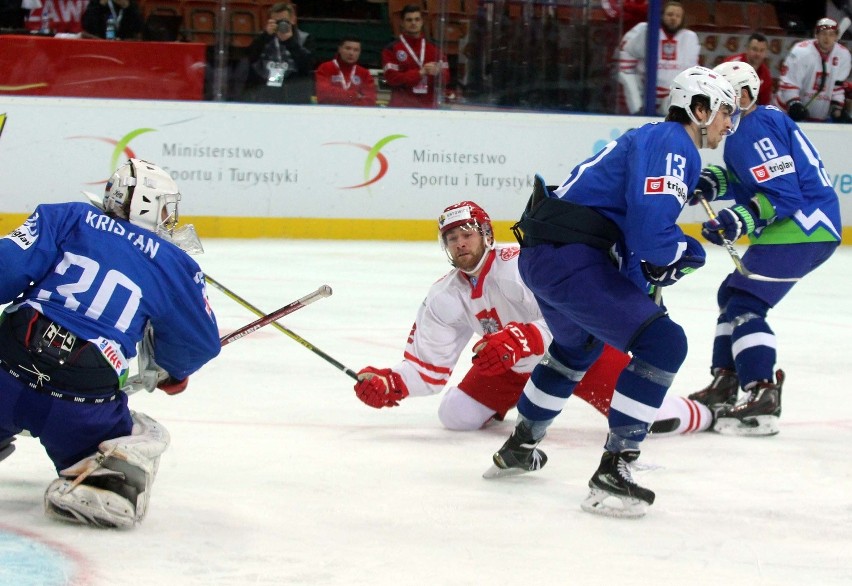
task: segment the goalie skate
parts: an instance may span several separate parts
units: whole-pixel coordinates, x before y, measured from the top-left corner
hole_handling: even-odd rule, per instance
[[[581,504],[582,510],[596,514],[622,518],[638,518],[645,515],[648,508],[655,501],[655,493],[640,486],[633,481],[630,466],[639,456],[639,450],[626,450],[619,453],[607,452],[603,454],[599,468],[589,481],[590,493]]]
[[[493,456],[493,465],[483,473],[483,478],[489,479],[503,477],[514,476],[541,469],[547,463],[547,457],[544,452],[536,448],[540,440],[533,441],[530,431],[526,424],[521,422],[516,427],[512,434],[503,445]]]

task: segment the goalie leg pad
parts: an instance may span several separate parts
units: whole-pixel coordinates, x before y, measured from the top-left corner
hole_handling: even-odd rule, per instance
[[[48,515],[64,520],[106,527],[130,527],[143,520],[146,514],[152,485],[157,472],[160,456],[169,445],[170,437],[165,427],[143,413],[131,413],[134,422],[132,435],[104,441],[99,446],[99,452],[60,472],[60,478],[51,483],[45,494],[45,508]]]
[[[99,527],[114,528],[131,528],[136,522],[135,507],[128,499],[110,490],[84,483],[74,486],[71,478],[57,478],[48,487],[45,493],[44,502],[46,515],[59,520]]]

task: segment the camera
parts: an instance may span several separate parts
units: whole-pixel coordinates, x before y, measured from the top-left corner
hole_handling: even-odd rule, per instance
[[[278,21],[277,22],[277,32],[283,33],[287,33],[292,32],[292,26],[289,21],[283,19]]]

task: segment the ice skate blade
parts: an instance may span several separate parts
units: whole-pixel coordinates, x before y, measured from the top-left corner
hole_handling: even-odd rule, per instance
[[[492,464],[490,468],[483,473],[482,477],[486,479],[502,478],[516,476],[529,473],[530,470],[519,468],[501,468]]]
[[[779,418],[773,415],[759,415],[761,416],[748,417],[741,420],[729,417],[722,417],[717,420],[712,430],[724,435],[760,437],[767,436],[772,436],[778,434],[780,430],[778,424]]]
[[[591,488],[588,496],[581,504],[581,510],[594,514],[618,518],[640,518],[645,515],[649,506],[647,502],[635,498],[616,495],[597,488]]]

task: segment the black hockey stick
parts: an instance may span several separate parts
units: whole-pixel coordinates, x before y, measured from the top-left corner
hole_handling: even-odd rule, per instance
[[[771,277],[754,273],[746,268],[738,252],[734,247],[732,242],[725,238],[722,230],[718,231],[724,247],[731,257],[735,265],[737,271],[744,276],[750,279],[768,282],[797,282],[801,278],[781,278]],[[717,216],[707,201],[703,196],[700,191],[696,191],[695,194],[707,213],[708,217],[712,220],[716,220]]]
[[[332,289],[327,285],[323,285],[311,293],[271,313],[264,315],[257,320],[219,339],[222,347],[252,333],[257,330],[301,308],[322,298],[332,295]]]
[[[315,346],[305,339],[286,327],[274,320],[271,325],[323,359],[353,379],[358,380],[356,372],[341,363]],[[256,315],[261,316],[265,315],[261,310],[213,278],[209,275],[205,275],[205,280],[226,295]]]

